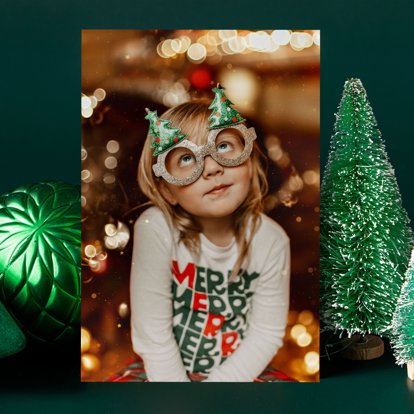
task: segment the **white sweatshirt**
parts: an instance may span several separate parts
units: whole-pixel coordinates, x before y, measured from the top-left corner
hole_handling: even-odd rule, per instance
[[[289,299],[290,253],[288,237],[278,224],[263,214],[252,241],[250,259],[234,281],[228,282],[229,275],[237,259],[238,251],[235,239],[227,247],[218,247],[201,234],[201,255],[197,261],[183,243],[178,243],[179,231],[170,229],[162,212],[157,208],[151,207],[142,214],[135,224],[134,241],[131,274],[131,320],[133,348],[143,359],[149,381],[164,381],[189,382],[188,373],[199,373],[207,376],[206,382],[251,382],[263,371],[282,344],[286,323]]]

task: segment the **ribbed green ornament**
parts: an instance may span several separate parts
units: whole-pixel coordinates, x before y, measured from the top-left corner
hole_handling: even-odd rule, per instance
[[[80,295],[81,291],[80,254],[81,227],[80,214],[80,194],[79,187],[59,182],[43,182],[22,187],[0,197],[0,298],[9,312],[27,336],[43,342],[64,342],[78,334],[80,322]]]

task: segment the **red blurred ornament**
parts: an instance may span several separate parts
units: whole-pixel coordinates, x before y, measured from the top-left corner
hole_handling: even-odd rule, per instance
[[[210,71],[205,68],[196,68],[190,75],[190,81],[192,85],[193,86],[198,89],[203,89],[208,88],[210,87],[211,77]]]

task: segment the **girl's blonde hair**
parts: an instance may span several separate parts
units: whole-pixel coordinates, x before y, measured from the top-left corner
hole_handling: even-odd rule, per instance
[[[170,224],[179,230],[180,240],[191,251],[198,256],[200,255],[200,240],[199,236],[201,229],[193,217],[178,205],[172,205],[165,199],[160,190],[162,178],[156,178],[151,168],[156,162],[150,140],[146,139],[138,167],[138,182],[142,191],[149,199],[151,204],[159,208],[164,214]],[[260,159],[263,155],[255,141],[250,159],[252,167],[252,177],[248,196],[234,214],[234,229],[236,241],[239,249],[239,255],[232,271],[230,281],[236,277],[249,255],[251,241],[259,224],[260,214],[263,210],[263,197],[267,193],[268,187],[265,171]],[[198,145],[206,144],[209,131],[207,128],[208,124],[208,118],[211,112],[208,108],[210,101],[203,99],[196,99],[172,108],[163,113],[160,118],[171,120],[172,126],[181,128],[181,133],[187,134],[191,141]]]

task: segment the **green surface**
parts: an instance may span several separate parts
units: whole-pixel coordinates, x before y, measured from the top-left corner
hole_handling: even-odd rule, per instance
[[[44,1],[2,0],[0,6],[1,63],[0,68],[1,88],[0,115],[2,122],[0,162],[3,174],[0,183],[0,194],[24,184],[51,179],[79,184],[80,154],[80,41],[83,28],[268,28],[321,28],[321,162],[325,165],[335,111],[344,80],[349,77],[360,77],[370,94],[370,100],[387,144],[388,154],[395,170],[404,204],[410,217],[414,218],[414,193],[412,189],[412,157],[414,145],[414,129],[412,123],[414,84],[412,80],[414,65],[411,41],[414,6],[408,1],[381,2],[352,0],[315,2],[303,0],[293,2],[268,0],[228,2],[214,0],[209,2],[179,1],[144,3],[133,0],[112,2],[108,0],[76,1]],[[109,413],[142,412],[195,413],[319,413],[409,413],[414,411],[414,389],[407,385],[405,372],[388,360],[372,369],[340,371],[327,377],[319,384],[203,384],[187,386],[176,384],[76,384],[79,378],[76,370],[64,370],[67,385],[38,385],[34,373],[29,382],[23,374],[14,386],[3,385],[0,392],[0,412],[51,413],[96,412]],[[38,374],[46,379],[45,367],[56,366],[51,381],[55,384],[60,360],[78,359],[77,352],[71,355],[68,351],[53,356]],[[42,364],[34,353],[27,361],[26,371],[30,369],[30,360],[37,360],[36,368]],[[6,370],[1,369],[3,383],[8,381]]]
[[[335,366],[342,371],[336,374],[331,373],[323,383],[301,384],[288,383],[266,384],[193,384],[189,386],[177,384],[131,384],[92,383],[69,387],[32,387],[6,388],[7,398],[3,404],[4,412],[28,412],[37,406],[37,412],[51,412],[59,406],[59,413],[72,413],[76,410],[85,413],[89,412],[118,413],[139,412],[180,414],[185,413],[210,414],[215,413],[237,414],[246,413],[333,413],[337,414],[348,413],[384,413],[407,414],[414,411],[414,383],[406,380],[405,370],[394,365],[388,354],[381,359],[364,363],[351,363],[347,360]],[[19,398],[24,393],[24,399]]]

